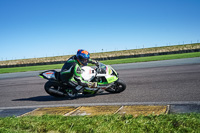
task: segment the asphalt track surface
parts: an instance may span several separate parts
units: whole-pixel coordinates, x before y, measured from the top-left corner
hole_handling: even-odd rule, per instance
[[[126,105],[131,104],[200,104],[200,58],[190,58],[186,59],[170,60],[163,61],[159,61],[139,63],[122,64],[118,65],[112,65],[118,71],[120,79],[124,80],[127,85],[127,89],[123,92],[118,94],[112,94],[105,92],[101,94],[93,96],[80,96],[75,99],[57,98],[50,96],[45,92],[44,87],[46,80],[41,78],[37,76],[40,71],[34,72],[28,72],[9,74],[0,74],[0,110],[5,109],[15,109],[26,108],[47,107],[66,106],[93,105],[118,105],[122,104]]]

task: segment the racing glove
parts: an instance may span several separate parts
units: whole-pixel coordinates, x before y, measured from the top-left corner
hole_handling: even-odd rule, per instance
[[[99,62],[97,60],[95,63],[96,66],[99,66]]]
[[[97,88],[97,82],[89,82],[88,85],[89,88]]]
[[[97,67],[99,64],[99,62],[95,60],[89,60],[89,63],[95,64]]]

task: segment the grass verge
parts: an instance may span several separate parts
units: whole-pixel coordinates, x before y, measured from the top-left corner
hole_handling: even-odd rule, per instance
[[[156,132],[181,132],[179,133],[188,132],[200,132],[200,125],[199,127],[200,120],[200,113],[193,113],[191,114],[165,114],[157,116],[155,115],[133,117],[132,115],[116,115],[90,116],[72,116],[68,117],[60,116],[55,116],[45,115],[40,117],[38,116],[14,117],[10,117],[0,118],[0,133],[24,133],[37,132],[41,133],[45,132],[58,133],[98,133],[130,133]]]
[[[167,55],[153,56],[146,57],[132,58],[121,59],[109,60],[101,61],[102,63],[110,65],[115,64],[131,63],[142,62],[152,61],[167,60],[176,59],[187,58],[200,57],[200,52],[196,52],[192,53],[176,54]],[[6,68],[0,68],[0,74],[3,73],[11,73],[18,72],[33,71],[44,70],[57,69],[61,69],[63,65],[64,64],[55,64],[51,65],[47,65],[33,66],[22,67]]]
[[[119,56],[127,56],[144,54],[159,53],[165,52],[169,52],[182,51],[187,50],[187,51],[200,49],[200,43],[195,43],[191,44],[177,45],[170,46],[154,47],[148,48],[134,49],[124,50],[114,51],[104,52],[92,53],[90,54],[91,58],[95,59],[96,58],[107,58]],[[72,56],[73,55],[65,55],[61,56],[48,57],[34,58],[24,59],[12,60],[0,61],[0,66],[18,65],[25,64],[33,64],[38,63],[51,62],[64,61],[68,58]],[[75,51],[74,55],[76,53]]]

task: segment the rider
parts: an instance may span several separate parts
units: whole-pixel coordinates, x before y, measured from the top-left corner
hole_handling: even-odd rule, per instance
[[[87,66],[88,63],[92,63],[93,64],[98,65],[98,61],[92,60],[90,59],[90,55],[88,51],[81,49],[77,51],[77,54],[69,58],[63,66],[61,70],[60,77],[63,83],[66,83],[69,87],[73,89],[73,91],[78,92],[83,87],[96,88],[97,86],[97,82],[91,82],[83,81],[81,74],[81,67],[83,66]],[[73,80],[74,78],[75,80],[75,81]]]

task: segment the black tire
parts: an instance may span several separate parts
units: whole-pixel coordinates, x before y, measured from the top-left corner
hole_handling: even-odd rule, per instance
[[[106,89],[105,91],[112,93],[118,93],[123,92],[126,88],[126,84],[123,82],[125,81],[123,81],[119,79],[119,80],[115,82],[115,86],[111,88]]]
[[[44,86],[45,91],[50,95],[56,97],[66,97],[63,95],[61,95],[50,92],[49,89],[51,88],[55,90],[58,90],[59,87],[57,83],[49,81],[47,81]]]

